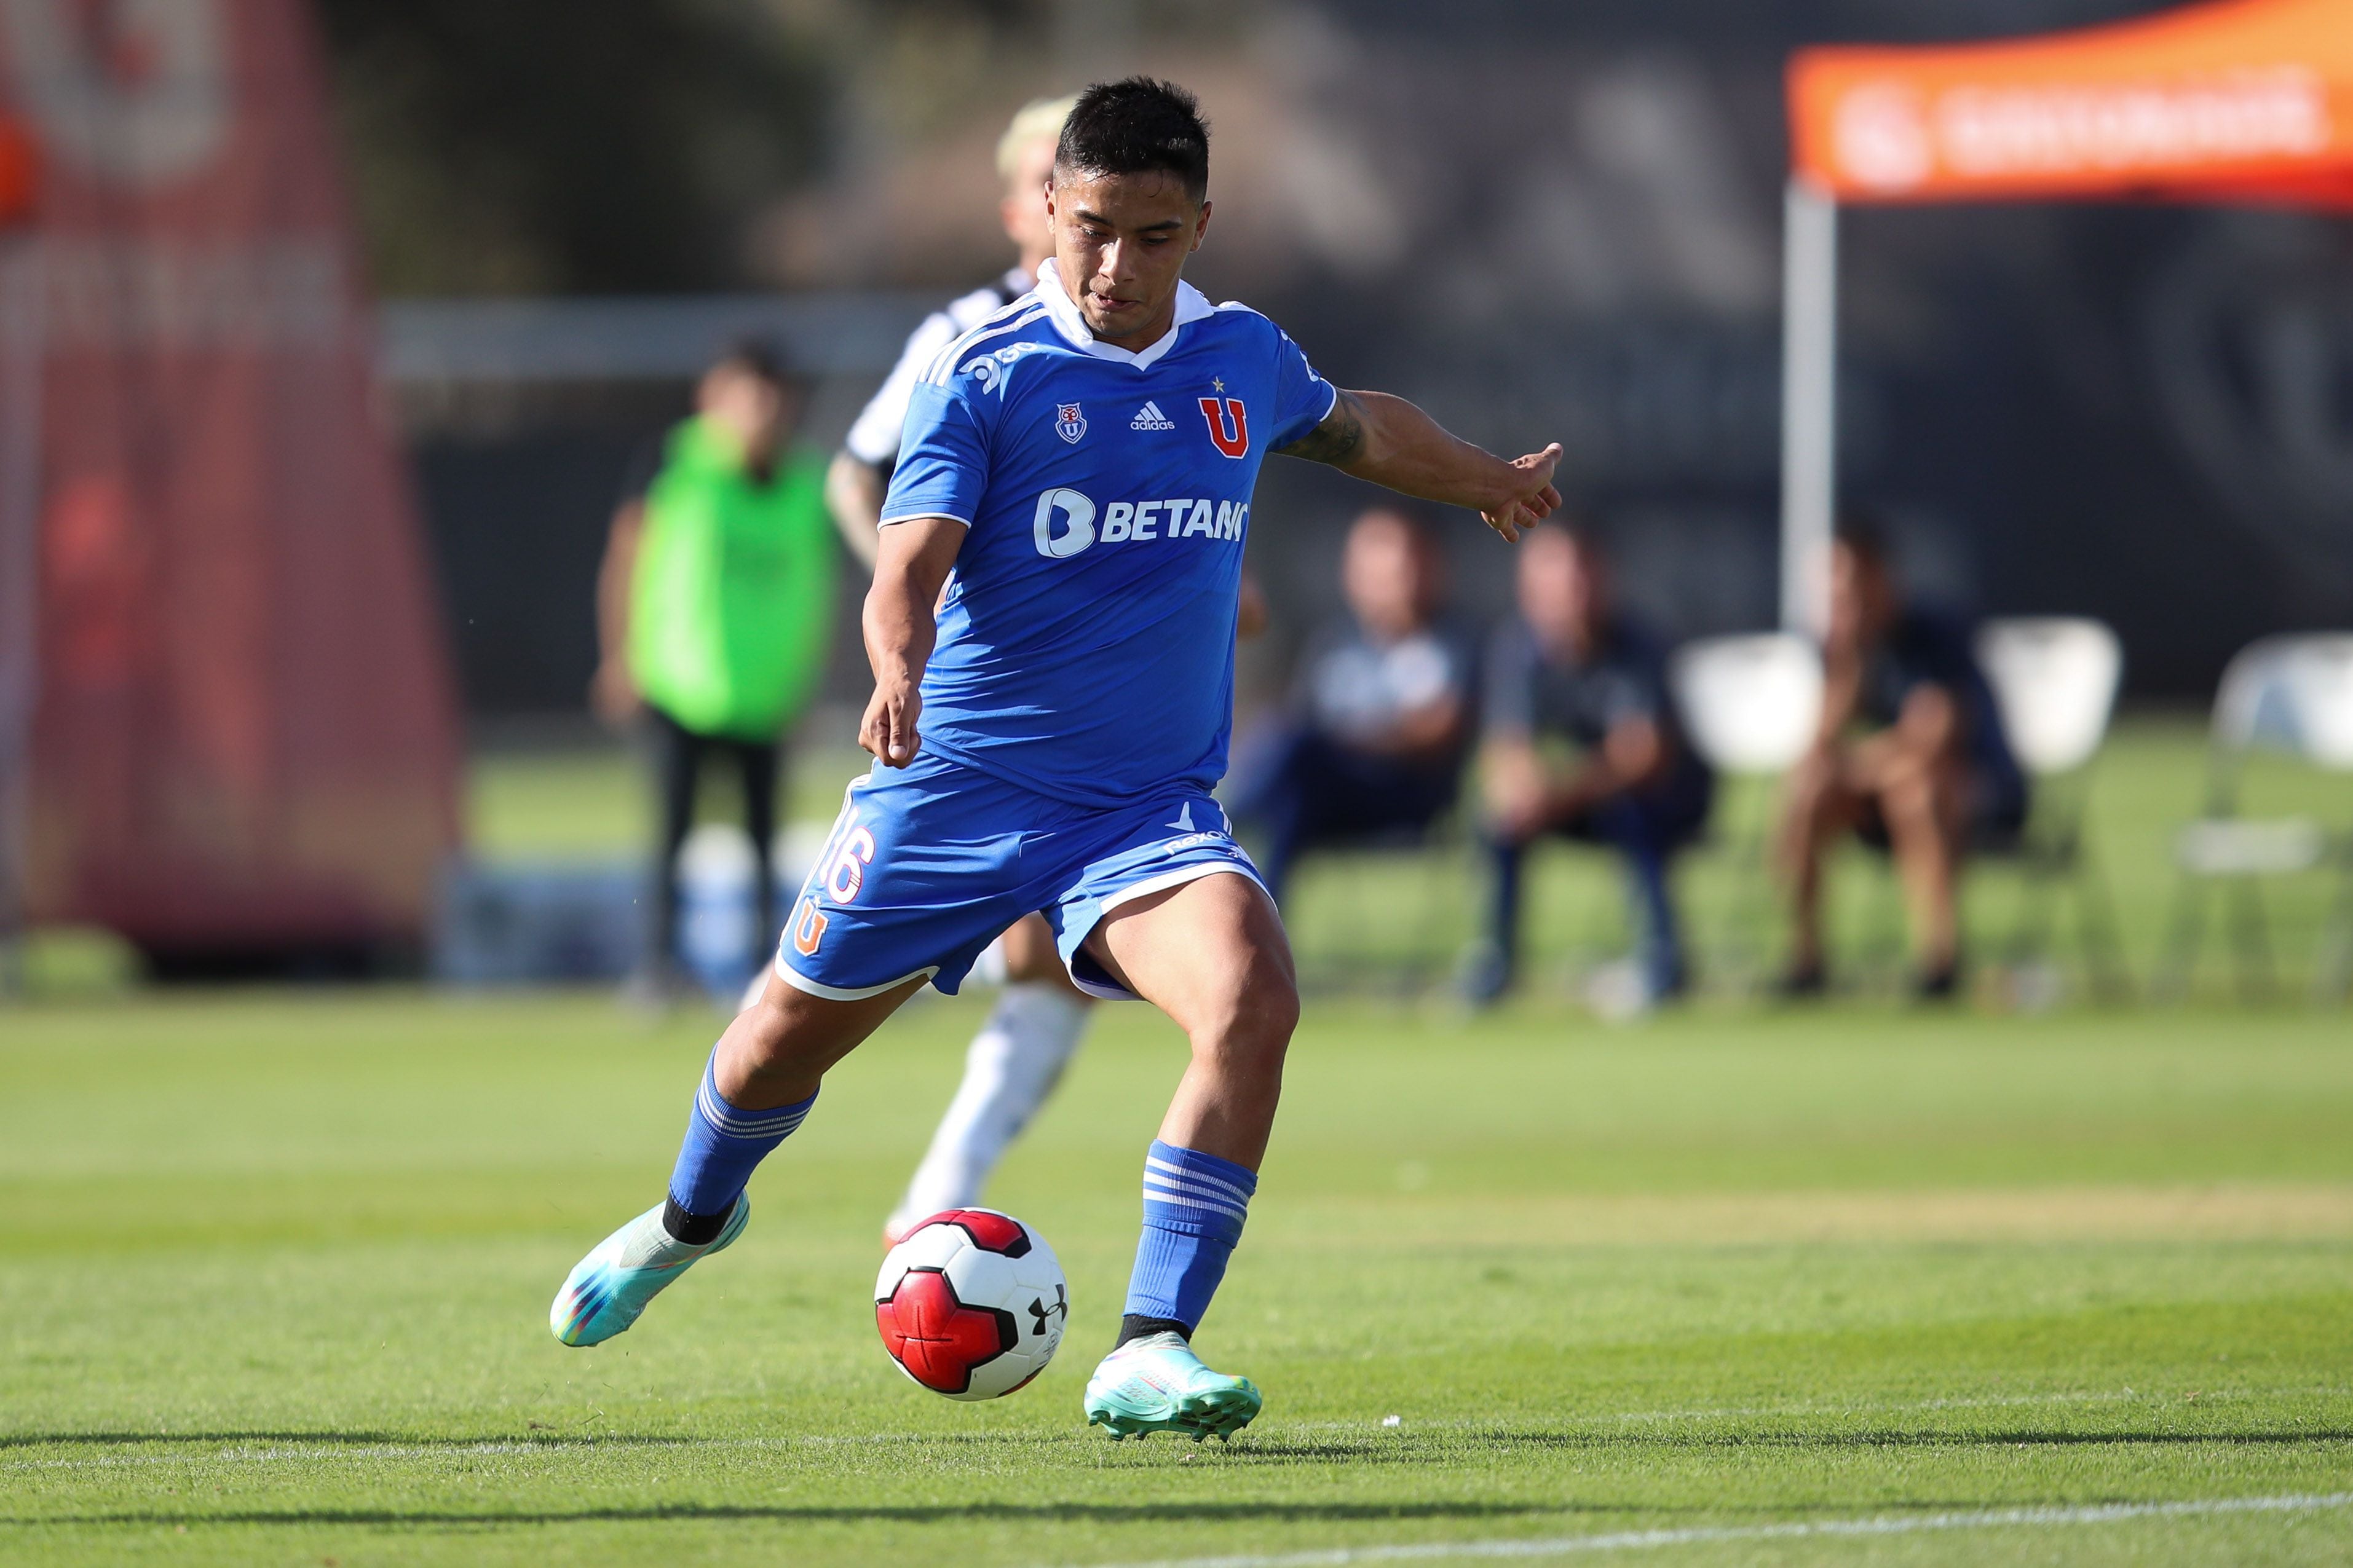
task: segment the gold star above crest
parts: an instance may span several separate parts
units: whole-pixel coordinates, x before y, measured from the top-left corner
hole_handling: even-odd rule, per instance
[[[1224,391],[1225,384],[1221,378],[1213,378],[1213,390],[1220,394]]]

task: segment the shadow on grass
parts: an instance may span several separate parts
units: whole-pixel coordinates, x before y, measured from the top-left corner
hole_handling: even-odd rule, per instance
[[[1486,1448],[1503,1450],[1706,1450],[1734,1448],[1835,1449],[1882,1447],[1984,1447],[2182,1446],[2249,1447],[2353,1443],[2353,1427],[2212,1430],[2104,1430],[2026,1428],[1973,1431],[1870,1428],[1832,1432],[1737,1431],[1684,1434],[1625,1431],[1535,1431],[1438,1427],[1403,1433],[1301,1440],[1249,1433],[1238,1444],[1195,1448],[1231,1464],[1251,1461],[1365,1463],[1422,1462],[1433,1448]],[[684,1450],[781,1447],[1033,1447],[1097,1441],[1091,1433],[971,1433],[781,1434],[768,1439],[616,1432],[589,1428],[456,1436],[371,1430],[349,1431],[249,1429],[181,1433],[90,1431],[0,1435],[0,1451],[50,1447],[201,1447],[263,1444],[461,1455],[480,1450],[628,1448]],[[1189,1446],[1174,1437],[1147,1447],[1139,1440],[1131,1450],[1154,1453]]]
[[[488,1446],[533,1446],[575,1447],[586,1445],[607,1446],[683,1447],[707,1440],[689,1436],[669,1436],[597,1432],[593,1429],[561,1431],[550,1429],[516,1434],[484,1434],[473,1436],[422,1436],[380,1431],[258,1430],[177,1432],[74,1431],[41,1433],[0,1434],[0,1450],[49,1447],[92,1446],[202,1446],[270,1443],[328,1447],[393,1447],[421,1449],[474,1450]]]
[[[253,1510],[131,1510],[60,1515],[0,1515],[0,1528],[233,1526],[276,1528],[315,1526],[475,1529],[670,1521],[812,1523],[980,1524],[1326,1523],[1399,1521],[1487,1521],[1624,1513],[1625,1504],[1558,1500],[1504,1503],[1461,1500],[1305,1503],[1233,1499],[1123,1503],[976,1501],[957,1504],[759,1504],[668,1502],[569,1509],[290,1508]],[[1822,1435],[1728,1435],[1695,1437],[1475,1430],[1352,1441],[1300,1443],[1252,1440],[1219,1453],[1225,1462],[1196,1475],[1237,1465],[1317,1462],[1342,1464],[1428,1462],[1435,1447],[1493,1451],[1772,1449],[1820,1451],[1877,1447],[1958,1448],[2101,1446],[2290,1447],[2353,1442],[2353,1429],[2083,1432],[2023,1429],[1963,1434],[1883,1430]],[[489,1446],[695,1447],[699,1440],[636,1435],[571,1438],[537,1433],[526,1438],[411,1439],[391,1433],[244,1432],[189,1436],[69,1434],[6,1438],[8,1445],[121,1441],[139,1445],[274,1441],[361,1448],[393,1446],[459,1454]],[[948,1443],[1026,1441],[1009,1435],[945,1435]],[[1649,1505],[1647,1514],[1694,1511]],[[929,1436],[908,1435],[898,1442],[930,1443]],[[1959,1499],[1932,1506],[1963,1506]]]

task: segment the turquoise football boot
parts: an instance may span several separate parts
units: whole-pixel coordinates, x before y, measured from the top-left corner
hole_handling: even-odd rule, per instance
[[[731,1245],[748,1225],[748,1196],[741,1196],[719,1235],[707,1244],[691,1245],[672,1239],[662,1226],[663,1206],[657,1205],[607,1237],[572,1270],[550,1308],[550,1327],[560,1342],[575,1347],[593,1346],[630,1328],[650,1300],[697,1261]]]
[[[1261,1414],[1262,1395],[1248,1379],[1223,1375],[1206,1366],[1181,1335],[1170,1331],[1135,1339],[1115,1349],[1100,1364],[1088,1384],[1083,1408],[1090,1425],[1104,1426],[1115,1440],[1157,1431],[1179,1432],[1199,1441],[1211,1435],[1226,1440]]]

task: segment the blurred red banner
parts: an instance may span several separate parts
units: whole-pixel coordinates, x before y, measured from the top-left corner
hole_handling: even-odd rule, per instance
[[[459,751],[452,681],[408,483],[373,383],[367,314],[325,100],[322,50],[300,0],[12,0],[0,6],[0,115],[26,128],[38,156],[32,223],[0,242],[0,381],[13,376],[39,437],[0,445],[0,531],[16,517],[37,561],[37,634],[14,637],[34,680],[26,896],[32,919],[100,922],[156,951],[190,954],[406,941],[422,931],[435,869],[457,845]]]

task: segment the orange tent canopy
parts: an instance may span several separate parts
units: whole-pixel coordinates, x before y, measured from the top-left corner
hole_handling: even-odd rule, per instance
[[[2270,202],[2353,207],[2353,0],[2217,0],[2145,18],[2058,34],[1969,46],[1817,47],[1798,52],[1788,68],[1794,169],[1799,179],[1843,203],[2116,196]]]

